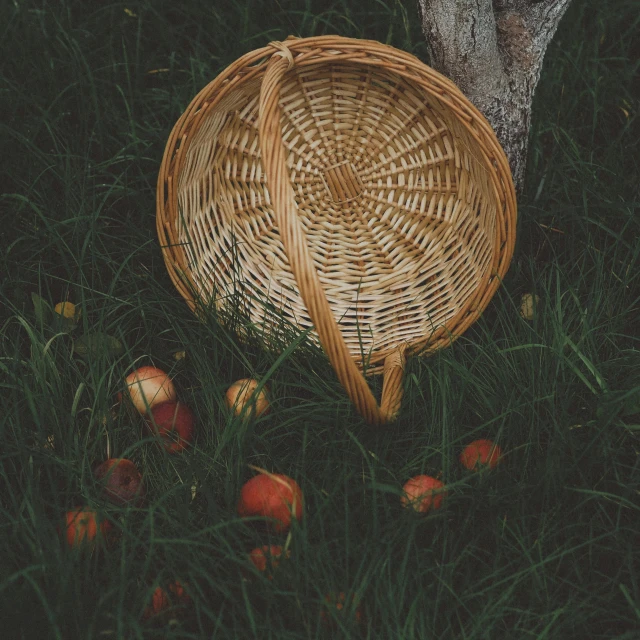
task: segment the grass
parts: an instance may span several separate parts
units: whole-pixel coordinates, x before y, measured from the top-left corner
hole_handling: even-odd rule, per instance
[[[0,617],[11,638],[211,638],[558,639],[637,638],[640,624],[639,479],[640,372],[639,120],[638,66],[640,21],[631,0],[573,2],[549,49],[535,101],[526,188],[519,204],[518,246],[508,277],[482,318],[448,350],[408,361],[403,410],[394,426],[372,430],[355,414],[321,353],[305,342],[281,355],[264,350],[255,336],[245,345],[213,318],[199,323],[178,296],[166,273],[155,233],[155,182],[168,133],[193,96],[233,60],[271,40],[330,33],[381,40],[428,60],[413,2],[304,1],[176,2],[137,0],[100,5],[66,0],[56,3],[13,0],[0,8],[4,63],[0,83],[2,157],[0,352]],[[240,487],[251,474],[248,463],[290,475],[304,488],[307,514],[291,535],[292,561],[282,564],[274,579],[241,580],[248,550],[269,540],[260,529],[241,522],[234,513]],[[126,370],[150,362],[171,372],[182,398],[198,415],[197,443],[188,454],[170,456],[142,434],[141,419],[113,402]],[[121,509],[101,503],[90,469],[108,453],[132,459],[144,470],[150,500],[144,509]],[[121,536],[117,545],[88,554],[66,549],[56,529],[64,512],[77,504],[91,504],[107,516]],[[254,375],[270,385],[274,407],[269,415],[247,423],[229,417],[222,401],[231,380]],[[441,474],[450,491],[443,509],[418,518],[399,507],[402,482],[417,473]],[[179,577],[189,584],[193,603],[184,616],[158,627],[140,619],[155,587]],[[466,474],[456,460],[463,446],[478,436],[498,440],[506,453],[504,463],[491,474]],[[342,591],[361,599],[365,616],[360,627],[341,614],[329,630],[318,619],[326,592]],[[49,304],[69,298],[83,310],[79,326],[70,333],[37,316],[32,293]],[[73,349],[81,335],[100,331],[118,340],[123,348],[82,359]],[[521,294],[539,294],[540,304],[530,324],[517,314]],[[53,434],[53,449],[41,446]]]

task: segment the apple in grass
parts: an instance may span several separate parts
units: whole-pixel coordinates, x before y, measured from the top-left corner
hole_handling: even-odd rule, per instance
[[[490,440],[486,439],[480,439],[474,441],[465,447],[460,456],[460,462],[467,470],[477,470],[483,468],[494,469],[501,460],[502,452],[499,446]]]
[[[146,420],[146,424],[151,432],[159,436],[166,450],[170,453],[180,452],[192,442],[194,435],[195,418],[193,413],[185,403],[171,401],[155,405],[151,410],[149,416]]]
[[[141,473],[131,460],[119,458],[112,458],[103,462],[94,469],[94,476],[102,484],[104,496],[111,502],[118,505],[132,504],[139,507],[143,502],[146,493]]]
[[[401,504],[405,507],[410,507],[419,513],[425,513],[432,509],[437,509],[441,507],[443,500],[447,493],[442,482],[437,479],[427,475],[419,475],[412,478],[406,482],[403,488],[403,494],[401,497]]]
[[[273,571],[277,568],[283,555],[283,548],[279,545],[262,545],[264,546],[255,548],[249,553],[249,558],[258,571],[265,572],[269,566]],[[289,559],[292,551],[288,550],[284,555],[284,559]],[[274,579],[272,573],[268,572],[264,575],[270,580]]]
[[[269,525],[275,532],[286,532],[290,527],[292,519],[301,520],[303,512],[303,495],[299,486],[293,479],[281,474],[273,474],[255,467],[251,468],[260,472],[243,485],[237,508],[238,514],[242,517],[261,516],[270,519]]]
[[[85,506],[81,506],[66,512],[65,517],[65,528],[64,533],[68,546],[72,548],[93,548],[98,537],[104,537],[111,530],[112,526],[108,520],[100,518],[97,512]]]
[[[234,411],[235,415],[240,415],[248,404],[247,414],[257,417],[266,414],[269,410],[268,390],[264,386],[257,395],[255,392],[259,384],[258,380],[252,379],[240,379],[233,383],[228,389],[225,396],[226,405],[230,409]]]
[[[159,585],[153,592],[150,605],[144,608],[143,619],[147,619],[164,613],[172,608],[178,607],[183,608],[191,602],[191,597],[185,592],[185,587],[178,579],[167,585],[166,589]]]
[[[149,366],[145,366],[137,369],[128,375],[125,380],[126,386],[126,393],[137,410],[143,414],[156,405],[166,402],[174,402],[177,397],[175,386],[167,373],[155,367]]]

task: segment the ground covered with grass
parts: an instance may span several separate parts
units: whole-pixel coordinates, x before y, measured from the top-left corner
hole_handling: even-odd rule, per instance
[[[141,0],[113,3],[13,1],[0,5],[1,66],[0,327],[0,616],[3,638],[275,638],[496,639],[639,638],[640,621],[640,436],[640,333],[639,100],[640,18],[633,0],[573,2],[548,52],[535,103],[526,189],[519,203],[518,242],[509,275],[482,318],[453,345],[428,358],[409,359],[404,402],[397,423],[376,429],[366,426],[348,402],[322,353],[304,342],[282,354],[269,352],[254,338],[246,345],[213,317],[200,323],[176,293],[164,266],[155,230],[155,182],[169,132],[194,95],[232,61],[272,40],[329,33],[381,40],[428,60],[414,3],[335,1],[176,2]],[[248,550],[263,544],[284,544],[286,538],[242,521],[235,513],[241,486],[252,474],[249,464],[294,477],[305,493],[305,516],[290,532],[290,558],[281,562],[272,580],[250,569]],[[146,363],[169,370],[181,398],[197,415],[196,439],[190,450],[171,456],[144,434],[141,416],[114,401],[128,371]],[[106,457],[110,455],[133,459],[145,476],[148,498],[143,508],[120,508],[102,501],[91,468]],[[66,510],[87,504],[110,521],[117,541],[88,552],[68,547],[59,531]],[[232,380],[253,376],[270,385],[272,412],[248,422],[230,416],[223,395]],[[442,508],[420,516],[400,507],[402,483],[420,473],[441,477],[449,491]],[[468,473],[457,461],[463,446],[476,438],[491,438],[503,447],[503,462],[490,473]],[[142,618],[156,588],[178,579],[187,585],[190,603],[154,620]],[[57,321],[47,306],[68,299],[82,311],[76,328]],[[518,314],[521,295],[532,292],[541,300],[531,322]],[[330,592],[346,593],[344,609],[323,608]],[[92,343],[86,335],[110,336]]]

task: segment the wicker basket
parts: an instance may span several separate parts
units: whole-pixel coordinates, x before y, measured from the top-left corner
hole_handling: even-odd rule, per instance
[[[252,322],[268,324],[267,306],[320,341],[349,397],[368,423],[379,424],[393,419],[400,405],[405,356],[446,346],[480,317],[508,268],[515,243],[516,201],[508,162],[489,124],[454,84],[413,56],[378,42],[332,36],[301,39],[292,37],[244,55],[198,93],[175,126],[167,143],[159,176],[157,196],[157,226],[166,264],[175,286],[195,311],[200,300],[214,300],[224,306],[225,292],[241,291]],[[368,372],[384,372],[382,402],[378,405],[361,371],[366,360]]]

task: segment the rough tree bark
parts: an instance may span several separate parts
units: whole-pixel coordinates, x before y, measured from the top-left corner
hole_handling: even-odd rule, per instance
[[[571,0],[418,0],[423,32],[426,38],[433,68],[453,80],[467,97],[485,116],[492,126],[509,160],[517,192],[520,193],[523,187],[533,94],[537,85],[546,48]]]

